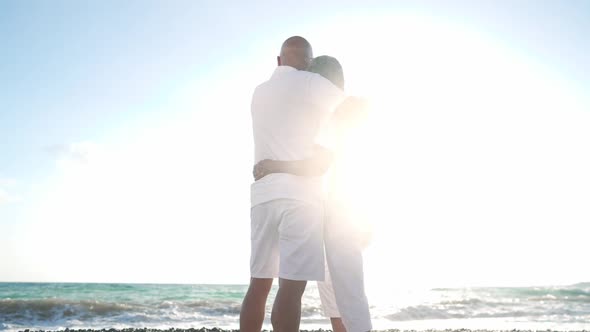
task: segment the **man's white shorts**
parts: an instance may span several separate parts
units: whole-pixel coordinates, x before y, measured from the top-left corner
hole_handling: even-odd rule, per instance
[[[250,267],[251,277],[258,278],[274,278],[278,277],[291,280],[324,280],[324,259],[323,238],[324,208],[321,202],[315,204],[303,201],[290,199],[278,199],[254,206],[251,210],[251,252]]]

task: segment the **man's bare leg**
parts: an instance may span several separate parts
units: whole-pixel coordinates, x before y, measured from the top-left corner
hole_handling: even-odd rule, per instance
[[[307,281],[299,281],[283,279],[279,279],[279,288],[273,306],[271,320],[273,328],[273,332],[299,332],[301,313],[301,299],[305,289]]]
[[[272,285],[273,279],[251,278],[249,288],[243,301],[240,313],[240,332],[260,332],[264,321],[266,301]]]
[[[346,329],[340,317],[331,317],[330,319],[333,332],[346,332]]]

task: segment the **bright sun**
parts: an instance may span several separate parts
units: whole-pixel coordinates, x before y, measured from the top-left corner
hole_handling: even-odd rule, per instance
[[[590,218],[582,199],[590,200],[590,195],[581,183],[590,184],[590,178],[584,167],[590,168],[590,158],[577,153],[587,148],[590,136],[583,127],[590,125],[589,114],[583,112],[579,98],[561,81],[543,66],[490,38],[473,32],[466,28],[409,16],[383,20],[372,18],[340,34],[352,36],[372,35],[353,47],[333,40],[328,26],[325,40],[320,39],[343,63],[348,93],[369,97],[372,105],[371,115],[365,125],[364,132],[349,142],[346,160],[342,160],[347,175],[340,186],[352,198],[351,205],[359,206],[375,229],[374,242],[368,253],[368,280],[383,285],[393,280],[402,285],[429,285],[435,280],[440,285],[543,283],[552,280],[571,281],[560,277],[558,272],[541,272],[542,257],[556,257],[554,249],[536,248],[534,252],[521,244],[540,240],[555,241],[557,233],[573,235],[567,229],[581,229],[583,220]],[[522,268],[523,259],[530,268],[517,278],[502,271]],[[579,242],[562,242],[571,250],[581,252]],[[448,271],[434,277],[431,271]],[[399,274],[400,270],[412,270],[411,274]],[[562,258],[573,264],[577,258]],[[497,241],[512,243],[498,247]],[[565,227],[556,230],[557,223]]]

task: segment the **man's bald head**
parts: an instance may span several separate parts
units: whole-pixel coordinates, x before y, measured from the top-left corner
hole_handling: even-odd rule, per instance
[[[281,48],[280,56],[278,58],[278,66],[290,66],[295,68],[299,70],[305,70],[309,65],[313,57],[313,54],[311,45],[305,38],[298,36],[294,36],[287,39],[283,44]]]

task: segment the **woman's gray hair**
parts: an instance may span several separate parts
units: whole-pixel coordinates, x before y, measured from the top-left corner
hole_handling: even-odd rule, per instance
[[[344,78],[342,66],[336,58],[330,56],[322,55],[324,56],[319,56],[313,59],[309,67],[308,66],[308,71],[320,74],[320,75],[329,80],[335,85],[344,90]]]

